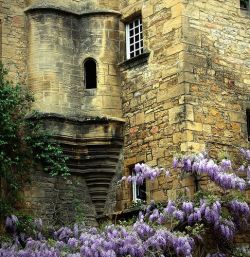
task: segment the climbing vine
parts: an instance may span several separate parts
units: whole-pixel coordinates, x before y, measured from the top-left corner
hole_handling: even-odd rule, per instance
[[[61,175],[65,176],[69,174],[69,170],[66,165],[66,158],[63,154],[62,149],[56,142],[52,140],[52,134],[41,129],[41,126],[38,122],[25,118],[30,111],[31,104],[34,100],[31,93],[22,85],[13,83],[7,79],[7,71],[1,63],[0,65],[0,219],[18,209],[21,201],[20,194],[22,186],[29,181],[29,174],[34,166],[34,164],[42,164],[43,168],[52,175]]]

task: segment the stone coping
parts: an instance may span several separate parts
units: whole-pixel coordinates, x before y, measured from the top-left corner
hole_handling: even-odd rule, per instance
[[[24,12],[29,13],[33,11],[39,11],[37,10],[43,11],[45,10],[54,11],[66,13],[78,16],[86,16],[98,14],[103,15],[110,15],[121,16],[121,13],[117,11],[110,9],[101,9],[87,10],[78,11],[71,8],[70,7],[58,6],[54,4],[46,3],[36,3],[38,4],[34,4],[24,9]]]
[[[68,116],[55,113],[43,113],[40,112],[36,113],[29,114],[25,117],[28,119],[51,119],[65,121],[71,122],[90,123],[94,123],[98,122],[99,123],[116,122],[121,123],[125,123],[125,119],[115,117],[107,116],[89,116],[91,115]]]

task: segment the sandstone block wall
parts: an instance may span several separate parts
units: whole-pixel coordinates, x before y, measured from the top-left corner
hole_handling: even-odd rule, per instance
[[[122,14],[125,21],[129,20],[133,13],[141,13],[142,17],[145,48],[150,53],[147,63],[131,66],[121,65],[123,111],[127,122],[125,130],[124,164],[125,176],[132,172],[127,168],[132,164],[143,161],[152,166],[166,166],[170,167],[173,155],[179,152],[195,152],[207,149],[212,156],[216,157],[221,152],[225,152],[234,157],[240,147],[248,147],[246,116],[246,109],[250,108],[249,101],[249,55],[249,12],[240,9],[240,0],[224,1],[211,0],[179,1],[122,1]],[[169,181],[159,177],[156,182],[147,184],[147,200],[153,199],[157,201],[163,201],[176,195],[176,184],[175,179]],[[132,203],[131,187],[123,185],[118,192],[119,203],[118,208],[122,209],[127,207]],[[191,186],[191,194],[194,190],[194,181],[187,179],[182,186]]]
[[[141,14],[142,18],[145,47],[145,51],[150,53],[148,59],[143,62],[125,63],[120,66],[121,72],[121,80],[123,111],[127,123],[125,129],[124,163],[125,175],[129,175],[130,171],[128,167],[135,163],[143,161],[152,166],[170,166],[173,154],[180,150],[180,145],[190,140],[191,135],[187,132],[183,130],[185,123],[194,119],[192,106],[187,106],[183,99],[189,88],[181,76],[184,68],[184,52],[186,47],[181,40],[183,35],[182,28],[182,14],[184,6],[182,1],[123,1],[121,10],[122,14],[122,19],[126,22],[133,18],[133,13]],[[147,186],[147,200],[154,199],[163,201],[174,196],[173,182],[162,178],[153,183],[149,182]],[[119,204],[118,208],[122,209],[128,207],[131,203],[131,188],[126,185],[118,193]]]
[[[43,218],[44,224],[52,226],[51,225],[61,226],[65,224],[84,223],[90,226],[97,226],[96,217],[96,213],[84,178],[80,176],[70,176],[66,178],[56,178],[46,174],[38,167],[31,175],[31,183],[24,188],[24,199],[25,205],[24,207],[26,211],[37,217]]]
[[[187,47],[184,58],[186,70],[185,69],[186,82],[190,87],[190,94],[186,96],[186,101],[195,109],[194,118],[194,124],[198,127],[189,127],[195,142],[206,142],[208,147],[215,145],[221,145],[221,149],[233,146],[248,146],[246,116],[246,109],[250,108],[249,101],[250,97],[249,74],[250,69],[249,62],[250,51],[249,22],[250,17],[248,12],[240,9],[240,1],[223,1],[223,5],[218,1],[189,1],[183,14],[183,24],[184,36],[183,41]]]
[[[6,67],[9,71],[9,78],[16,82],[26,82],[27,75],[27,71],[26,67],[27,63],[27,46],[26,27],[25,16],[23,11],[26,6],[25,0],[19,0],[9,1],[1,0],[0,3],[0,60],[4,63]]]

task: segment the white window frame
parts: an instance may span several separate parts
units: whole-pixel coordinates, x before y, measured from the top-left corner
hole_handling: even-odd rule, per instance
[[[137,197],[139,194],[140,189],[140,185],[137,185],[135,181],[133,181],[132,184],[132,201],[134,202],[143,201],[147,199],[142,199]],[[133,170],[132,173],[133,177],[135,174],[135,173]],[[146,183],[145,181],[144,183]],[[146,195],[146,192],[145,193]]]
[[[130,59],[139,55],[143,53],[144,49],[143,38],[143,32],[142,21],[142,17],[137,17],[137,18],[133,20],[126,24],[126,55],[127,59]],[[138,33],[135,33],[135,32],[138,28]],[[131,46],[133,46],[133,50],[131,50]],[[138,22],[138,25],[135,24]],[[135,39],[138,37],[138,40]]]

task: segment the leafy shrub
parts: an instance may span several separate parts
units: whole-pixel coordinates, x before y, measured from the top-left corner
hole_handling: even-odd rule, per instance
[[[30,110],[33,99],[32,94],[23,86],[19,84],[14,85],[14,83],[6,79],[7,71],[0,63],[0,219],[7,215],[12,213],[21,207],[21,192],[23,185],[29,181],[29,173],[32,169],[34,163],[39,163],[43,164],[44,170],[49,171],[51,175],[68,175],[69,171],[66,165],[66,158],[63,154],[61,147],[56,142],[52,140],[52,135],[48,132],[43,132],[39,123],[30,120],[25,117]]]

